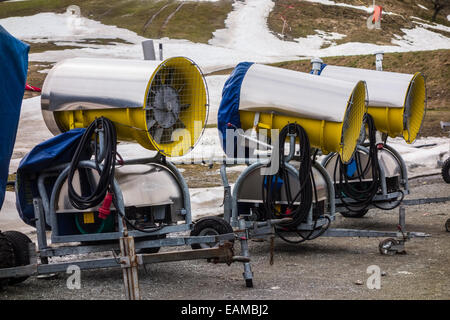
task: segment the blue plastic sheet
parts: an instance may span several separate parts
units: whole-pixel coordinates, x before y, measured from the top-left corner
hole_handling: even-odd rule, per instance
[[[33,198],[39,196],[37,181],[38,174],[47,169],[51,169],[61,164],[70,163],[81,138],[85,131],[84,127],[79,129],[74,129],[56,136],[35,146],[21,161],[17,170],[16,185],[16,206],[20,216],[24,222],[31,226],[35,226],[34,218]],[[48,195],[50,195],[56,176],[55,179],[49,179],[45,180],[45,186]],[[89,159],[91,154],[87,151],[80,157],[83,159]]]
[[[225,83],[222,93],[222,98],[218,112],[218,128],[222,142],[223,149],[225,150],[226,144],[226,129],[241,128],[240,115],[239,116],[240,93],[242,82],[248,70],[253,64],[252,62],[242,62],[237,65]],[[231,127],[228,125],[231,124]]]
[[[28,58],[29,46],[10,35],[0,24],[0,122],[0,210],[3,204],[8,176],[9,165],[16,137],[22,101],[25,89],[28,65]]]

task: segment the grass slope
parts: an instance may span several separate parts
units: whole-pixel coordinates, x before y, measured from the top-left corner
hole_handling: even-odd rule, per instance
[[[366,26],[366,20],[369,14],[361,10],[345,7],[334,6],[296,0],[275,0],[275,6],[268,17],[268,27],[276,34],[282,34],[283,22],[281,16],[285,18],[289,26],[284,33],[285,38],[289,40],[316,34],[316,30],[321,30],[327,32],[336,32],[347,36],[342,39],[334,41],[338,44],[353,42],[371,43],[385,45],[389,45],[395,34],[401,37],[405,33],[400,29],[411,29],[417,26],[411,16],[419,17],[430,22],[433,11],[420,8],[418,4],[431,8],[428,0],[390,0],[376,1],[382,6],[384,11],[396,13],[398,15],[383,15],[381,26],[382,30],[369,30]],[[450,22],[445,18],[450,12],[450,5],[439,13],[436,22],[450,27]],[[373,1],[351,0],[335,0],[336,3],[343,3],[360,6],[370,6]],[[450,32],[431,30],[450,37]]]
[[[77,5],[81,8],[81,12],[84,17],[100,21],[105,24],[114,25],[131,30],[145,37],[152,38],[168,37],[179,39],[186,39],[196,42],[206,43],[211,38],[214,31],[225,26],[224,21],[232,8],[232,0],[222,0],[215,2],[188,2],[182,3],[175,0],[122,0],[118,1],[102,0],[35,0],[19,2],[0,2],[0,18],[32,15],[43,12],[63,13],[69,5]],[[181,4],[181,8],[173,14]]]

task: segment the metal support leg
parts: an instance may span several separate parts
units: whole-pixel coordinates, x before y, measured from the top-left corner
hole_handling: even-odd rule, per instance
[[[40,251],[44,249],[48,248],[47,240],[46,235],[46,227],[45,216],[43,208],[42,201],[40,198],[34,198],[33,200],[34,212],[36,223],[37,238],[38,242],[38,247]]]
[[[128,236],[125,224],[123,221],[124,225],[124,236],[120,238],[120,244],[121,256],[120,261],[123,273],[124,284],[126,295],[127,300],[140,300],[140,296],[138,274],[138,263],[135,248],[134,238],[129,236]]]
[[[401,205],[399,208],[399,226],[402,232],[403,231],[404,231],[406,227],[405,216],[405,207]]]
[[[224,220],[230,223],[231,219],[232,211],[232,200],[231,187],[229,184],[226,172],[226,164],[222,164],[220,171],[223,184],[224,188]]]
[[[243,218],[239,218],[239,227],[241,230],[245,230],[245,234],[240,236],[240,238],[241,252],[242,256],[249,258],[248,240],[249,236],[245,221]],[[244,262],[244,272],[243,274],[245,282],[247,287],[253,287],[253,271],[252,273],[250,262]]]

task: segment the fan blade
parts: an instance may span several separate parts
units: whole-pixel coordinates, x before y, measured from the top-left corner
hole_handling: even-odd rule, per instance
[[[177,128],[186,128],[185,124],[179,119],[177,119],[175,126]]]
[[[168,127],[170,128],[165,128],[163,133],[161,142],[159,143],[169,143],[173,142],[172,139],[173,127]]]
[[[176,89],[177,93],[180,93],[184,88],[186,84],[182,84],[180,88]]]
[[[157,128],[153,135],[153,138],[155,142],[160,143],[161,143],[161,139],[163,134],[164,128],[160,127],[161,128]]]
[[[153,119],[147,123],[147,127],[149,131],[156,123],[156,120]]]
[[[155,76],[155,77],[152,84],[154,84],[154,85],[159,87],[160,86],[162,85],[161,72],[158,72]]]
[[[167,70],[165,74],[164,80],[164,84],[172,86],[173,85],[174,77],[174,71],[176,71],[172,68],[168,68],[165,70]]]

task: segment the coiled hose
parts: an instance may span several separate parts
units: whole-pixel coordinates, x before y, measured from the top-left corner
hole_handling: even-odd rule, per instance
[[[113,193],[113,202],[115,207],[119,208],[116,197],[114,195],[112,186],[114,182],[114,178],[117,152],[117,136],[115,127],[112,121],[104,117],[100,117],[93,121],[86,130],[79,143],[71,162],[68,177],[68,188],[69,200],[73,207],[79,210],[85,210],[97,206],[105,199],[107,192]],[[75,190],[73,186],[73,177],[78,168],[81,157],[89,152],[91,141],[93,141],[95,158],[94,160],[99,177],[97,185],[90,195],[79,195]],[[136,230],[147,233],[152,233],[163,228],[161,226],[150,229],[143,229],[137,226],[130,221],[121,210],[117,210],[130,227]],[[104,135],[103,144],[103,159],[99,159],[98,149],[100,141],[99,136],[99,130],[103,130]]]
[[[111,190],[114,178],[117,149],[117,140],[116,131],[113,123],[108,119],[104,117],[100,117],[93,121],[86,130],[79,143],[72,159],[68,175],[68,188],[69,200],[72,206],[79,210],[85,210],[99,205],[105,198],[107,192]],[[89,195],[81,195],[77,193],[73,186],[73,178],[75,173],[78,169],[80,159],[90,148],[93,135],[94,137],[94,147],[95,163],[99,178],[98,182],[94,190]],[[97,150],[99,138],[99,130],[103,130],[104,134],[104,159],[99,159]],[[101,163],[103,168],[100,167]]]
[[[313,197],[312,188],[311,170],[312,162],[310,152],[310,143],[306,131],[299,125],[295,123],[291,123],[283,128],[279,135],[279,168],[276,174],[272,176],[264,176],[262,187],[263,201],[263,208],[266,219],[281,218],[291,218],[293,221],[283,224],[283,228],[294,229],[307,218],[312,205],[312,201]],[[284,157],[285,143],[288,134],[296,134],[300,141],[300,153],[299,182],[300,188],[295,196],[292,195],[289,180],[288,171],[285,165]],[[287,208],[284,212],[277,210],[275,202],[280,194],[277,185],[280,178],[283,182],[286,198],[288,203]],[[296,201],[301,202],[297,207],[293,206]]]
[[[340,155],[337,155],[337,160],[334,167],[333,180],[339,185],[339,189],[337,193],[339,198],[347,210],[354,212],[360,212],[366,209],[372,204],[377,207],[384,210],[391,210],[397,207],[402,201],[404,196],[403,192],[400,200],[392,207],[386,208],[377,206],[372,200],[379,190],[381,183],[381,178],[380,167],[378,159],[378,148],[376,144],[376,128],[372,116],[366,113],[364,121],[368,128],[369,144],[369,150],[368,161],[363,170],[360,155],[358,151],[355,152],[354,158],[357,175],[348,176],[348,164],[344,164],[341,160]],[[372,175],[372,180],[364,185],[362,182],[370,168]],[[339,166],[339,177],[337,177],[337,169]],[[344,199],[352,199],[352,202],[347,201]],[[356,181],[360,182],[357,184],[351,184]]]

